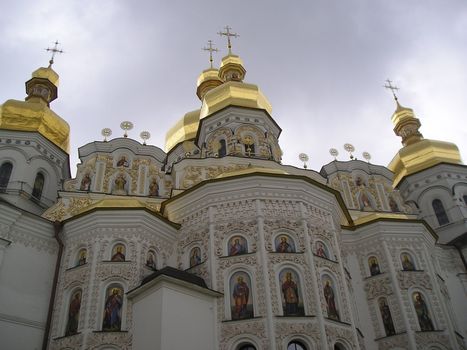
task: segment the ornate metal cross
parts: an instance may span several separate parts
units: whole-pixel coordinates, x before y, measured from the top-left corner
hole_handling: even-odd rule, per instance
[[[393,85],[391,80],[387,79],[386,82],[387,84],[384,85],[385,88],[390,89],[393,95],[395,100],[397,101],[398,99],[395,93],[395,91],[399,90],[399,88],[397,86]]]
[[[219,32],[217,33],[221,36],[226,36],[228,40],[228,44],[229,54],[231,54],[232,53],[231,48],[231,42],[230,38],[233,37],[235,37],[236,38],[240,36],[236,33],[231,33],[230,31],[232,28],[227,25],[225,28],[225,32]]]
[[[208,40],[208,47],[203,47],[202,49],[206,51],[209,51],[210,55],[210,68],[213,68],[213,58],[212,54],[213,52],[217,52],[220,51],[216,48],[213,48],[213,45],[212,40]]]
[[[61,44],[57,41],[55,41],[54,46],[55,47],[51,48],[44,49],[48,52],[52,52],[52,55],[50,60],[49,61],[49,68],[54,62],[54,60],[55,54],[60,53],[60,54],[64,52],[63,50],[59,50],[58,47],[59,44]]]

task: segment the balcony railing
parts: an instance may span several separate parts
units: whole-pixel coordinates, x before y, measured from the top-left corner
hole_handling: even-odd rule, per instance
[[[21,181],[13,181],[9,182],[7,186],[0,186],[0,194],[3,193],[11,195],[18,195],[22,197],[30,200],[34,203],[42,208],[47,208],[53,205],[55,201],[46,197],[43,195],[40,196],[40,198],[33,196],[33,189],[28,183]]]

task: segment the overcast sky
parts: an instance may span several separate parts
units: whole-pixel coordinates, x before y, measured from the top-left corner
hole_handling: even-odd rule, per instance
[[[401,146],[390,119],[395,107],[391,94],[381,86],[388,77],[400,87],[399,100],[405,106],[413,108],[422,123],[421,131],[425,137],[457,143],[464,160],[467,156],[467,2],[463,0],[364,0],[248,1],[64,0],[16,0],[4,5],[0,20],[0,57],[1,67],[0,101],[25,98],[24,83],[36,68],[47,65],[49,54],[43,49],[59,40],[65,53],[56,58],[54,68],[60,75],[59,97],[50,107],[69,123],[71,128],[71,171],[75,174],[78,147],[95,140],[102,140],[101,129],[107,127],[113,130],[113,138],[123,134],[119,127],[120,121],[129,120],[136,126],[128,135],[138,140],[140,131],[147,130],[153,135],[148,142],[164,149],[166,131],[187,112],[201,107],[195,92],[197,76],[209,65],[208,54],[201,49],[211,38],[221,51],[215,58],[216,67],[227,52],[225,39],[215,34],[228,24],[241,36],[233,41],[233,51],[243,59],[247,73],[245,81],[259,85],[272,104],[273,116],[283,131],[279,141],[284,153],[283,163],[299,166],[298,154],[305,151],[310,157],[309,167],[316,170],[333,159],[329,154],[330,147],[338,148],[340,161],[349,159],[342,144],[353,143],[358,159],[365,150],[372,155],[372,163],[387,165]]]

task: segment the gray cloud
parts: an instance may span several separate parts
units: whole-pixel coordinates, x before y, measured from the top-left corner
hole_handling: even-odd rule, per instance
[[[272,103],[274,117],[283,130],[280,142],[284,152],[284,162],[299,166],[298,153],[305,152],[311,156],[310,167],[316,170],[332,159],[327,150],[334,146],[341,154],[338,159],[347,159],[341,146],[348,141],[356,146],[358,157],[364,151],[371,152],[374,163],[387,165],[400,146],[400,141],[393,133],[390,118],[395,106],[390,94],[381,87],[389,76],[402,88],[399,94],[401,103],[414,109],[422,122],[424,137],[456,142],[465,158],[467,133],[464,121],[467,102],[465,97],[467,69],[467,7],[464,0],[452,0],[447,3],[433,0],[395,1],[363,0],[336,1],[177,1],[37,1],[32,3],[23,0],[10,3],[8,16],[0,21],[0,58],[3,69],[0,100],[24,98],[24,83],[38,66],[47,64],[48,57],[43,48],[58,38],[66,53],[56,59],[55,69],[62,76],[58,99],[51,107],[70,123],[72,130],[71,166],[74,173],[78,147],[100,138],[100,130],[105,127],[113,128],[114,136],[122,135],[118,124],[123,120],[132,120],[136,127],[129,135],[137,140],[140,131],[147,130],[153,134],[150,142],[164,149],[165,131],[186,112],[198,108],[200,103],[195,94],[197,76],[209,63],[206,54],[200,50],[208,39],[213,39],[222,51],[216,58],[217,65],[227,52],[225,42],[215,34],[227,23],[242,36],[234,41],[234,51],[243,58],[247,71],[246,81],[258,84]]]

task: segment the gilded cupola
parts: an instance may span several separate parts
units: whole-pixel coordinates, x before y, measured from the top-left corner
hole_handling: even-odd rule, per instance
[[[402,143],[404,147],[399,150],[388,166],[390,170],[394,172],[393,184],[395,188],[404,177],[429,168],[439,163],[462,164],[460,154],[457,146],[452,143],[434,140],[424,139],[419,130],[421,124],[419,119],[415,115],[412,109],[401,106],[396,98],[397,107],[391,118],[394,125],[394,133],[402,138]]]
[[[7,100],[0,108],[0,128],[10,130],[20,131],[37,132],[67,153],[69,152],[69,139],[70,129],[68,123],[49,108],[50,102],[57,98],[59,75],[52,68],[53,60],[47,68],[43,67],[36,70],[32,73],[32,78],[26,82],[26,91],[27,95],[25,101],[11,100]]]

